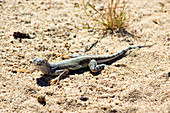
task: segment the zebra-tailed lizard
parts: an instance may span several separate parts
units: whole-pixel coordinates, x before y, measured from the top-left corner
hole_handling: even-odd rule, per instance
[[[147,47],[151,47],[153,45],[145,45],[143,46],[131,46],[120,51],[114,54],[108,55],[75,55],[74,58],[69,59],[61,61],[62,62],[54,63],[49,63],[45,60],[43,59],[35,58],[33,61],[33,63],[35,67],[35,69],[31,71],[31,73],[37,70],[41,71],[43,74],[53,76],[59,76],[51,81],[52,85],[53,84],[57,82],[63,77],[68,74],[69,71],[73,70],[77,70],[83,68],[89,67],[92,72],[98,72],[104,69],[106,63],[113,60],[118,58],[123,55],[129,50],[139,48]]]

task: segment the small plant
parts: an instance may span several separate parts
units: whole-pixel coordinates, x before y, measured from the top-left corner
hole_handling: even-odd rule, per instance
[[[98,9],[95,7],[95,5],[89,2],[88,2],[84,5],[84,9],[87,16],[91,18],[92,20],[97,22],[104,26],[106,29],[110,29],[112,30],[116,28],[117,29],[119,29],[123,27],[128,18],[127,15],[126,10],[125,12],[127,2],[124,0],[120,3],[120,0],[107,0],[107,2],[105,6],[104,5],[102,6]]]

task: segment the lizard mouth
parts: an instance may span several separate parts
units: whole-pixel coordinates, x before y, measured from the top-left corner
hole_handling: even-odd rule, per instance
[[[33,62],[32,64],[35,66],[41,66],[41,63],[39,62]]]
[[[34,66],[41,66],[41,64],[39,63],[33,63]]]

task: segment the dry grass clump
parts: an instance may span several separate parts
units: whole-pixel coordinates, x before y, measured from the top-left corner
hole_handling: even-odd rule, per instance
[[[105,4],[104,2],[100,7],[101,8],[96,8],[94,3],[90,2],[91,1],[86,2],[82,2],[84,3],[84,9],[87,16],[94,21],[102,25],[107,29],[112,29],[110,30],[116,29],[120,30],[118,29],[125,27],[126,24],[125,24],[129,18],[129,16],[127,14],[126,10],[128,1],[122,0],[107,0]]]

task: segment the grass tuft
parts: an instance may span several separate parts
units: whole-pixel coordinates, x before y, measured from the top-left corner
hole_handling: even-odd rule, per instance
[[[94,21],[102,25],[107,29],[112,29],[110,30],[116,29],[120,30],[121,27],[122,29],[129,18],[127,15],[127,12],[124,10],[128,7],[126,6],[128,2],[129,1],[121,0],[107,0],[106,2],[106,6],[105,4],[98,9],[96,8],[94,4],[88,1],[89,2],[84,3],[84,10],[87,16]]]

